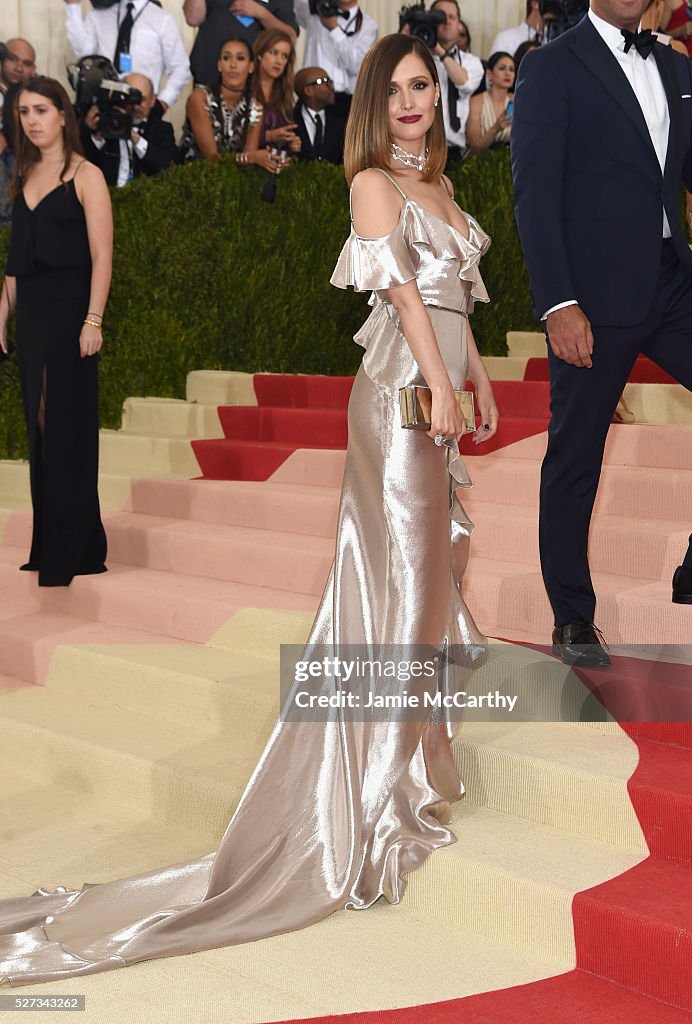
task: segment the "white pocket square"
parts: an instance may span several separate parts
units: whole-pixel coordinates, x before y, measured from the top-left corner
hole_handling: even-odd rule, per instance
[[[681,94],[681,99],[690,99],[692,98],[692,94],[683,94],[682,96]]]

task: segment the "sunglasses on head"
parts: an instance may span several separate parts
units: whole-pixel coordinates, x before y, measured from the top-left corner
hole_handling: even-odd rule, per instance
[[[321,76],[310,82],[306,83],[306,87],[314,85],[328,84],[334,82],[331,78],[327,76]]]

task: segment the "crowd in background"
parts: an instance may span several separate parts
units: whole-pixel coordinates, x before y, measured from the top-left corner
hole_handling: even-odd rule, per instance
[[[378,24],[359,7],[358,0],[182,0],[184,18],[198,33],[188,56],[174,18],[155,0],[117,0],[83,14],[79,0],[65,0],[67,36],[78,63],[73,83],[82,99],[99,56],[101,79],[122,82],[121,91],[100,90],[87,105],[78,106],[82,145],[87,158],[101,168],[110,186],[121,186],[140,174],[157,174],[173,163],[215,158],[232,151],[240,164],[255,164],[277,174],[292,160],[341,161],[350,102],[362,58],[378,36]],[[543,43],[545,25],[543,0],[527,0],[524,21],[499,31],[485,59],[474,53],[470,26],[464,21],[458,0],[433,0],[426,9],[436,14],[433,37],[426,40],[437,62],[450,160],[460,160],[488,148],[508,145],[511,137],[513,93],[518,67],[527,52]],[[30,41],[11,38],[0,51],[0,221],[9,218],[7,186],[12,170],[12,96],[37,73],[36,55]],[[646,15],[651,28],[667,30],[677,46],[692,54],[692,21],[687,4],[671,0],[652,0]],[[192,82],[181,139],[177,139],[165,113]],[[296,39],[305,32],[304,65],[296,71]],[[419,32],[415,22],[407,22],[401,30]]]

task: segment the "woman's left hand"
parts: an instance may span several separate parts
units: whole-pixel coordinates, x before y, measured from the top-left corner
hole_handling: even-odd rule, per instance
[[[302,146],[302,142],[300,137],[295,134],[289,142],[289,150],[293,153],[300,153]]]
[[[499,417],[498,411],[490,381],[485,381],[476,385],[476,400],[482,423],[473,435],[473,443],[477,445],[487,441],[497,433]]]
[[[83,324],[80,336],[80,349],[81,357],[92,356],[101,350],[103,340],[101,329],[89,324]]]

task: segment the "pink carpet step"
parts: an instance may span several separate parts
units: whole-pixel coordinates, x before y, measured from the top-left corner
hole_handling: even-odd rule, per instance
[[[692,470],[692,426],[629,424],[610,426],[604,457],[604,464],[643,468],[676,469]],[[547,442],[547,432],[522,440],[503,451],[503,456],[509,458],[541,460],[545,454]]]
[[[232,481],[151,479],[136,481],[132,489],[132,510],[138,513],[259,529],[278,530],[314,536],[335,537],[340,489],[333,487],[316,487],[288,483]]]
[[[239,441],[281,442],[301,447],[312,444],[316,440],[320,447],[345,448],[347,443],[347,418],[344,409],[317,409],[230,406],[218,408],[219,417],[226,438]]]
[[[476,557],[472,554],[464,584],[464,596],[480,627],[486,634],[516,640],[531,639],[541,635],[544,643],[549,641],[553,627],[553,617],[540,573],[536,568]],[[596,622],[611,644],[689,645],[692,627],[690,606],[671,604],[671,583],[666,581],[650,582],[595,572],[593,579],[598,599]]]
[[[0,606],[11,608],[20,600],[25,611],[37,610],[47,614],[64,614],[77,618],[102,622],[110,627],[135,629],[165,638],[165,642],[179,640],[205,643],[238,611],[246,607],[309,611],[315,611],[318,599],[315,595],[231,582],[125,565],[109,562],[109,573],[75,579],[68,589],[38,588],[34,574],[17,572],[19,549],[0,544]]]
[[[322,592],[334,554],[333,540],[283,532],[229,526],[130,513],[112,515],[106,522],[110,556],[116,562],[172,572],[242,583],[254,586],[318,595]]]
[[[692,524],[692,469],[671,470],[654,468],[604,465],[595,507],[596,513],[629,516],[635,508],[639,518],[670,519]],[[475,501],[494,502],[503,507],[510,505],[538,506],[540,478],[540,461],[512,458],[502,451],[487,459],[466,459],[474,487],[463,496],[463,501],[471,506]]]
[[[641,580],[669,579],[685,553],[692,523],[627,518],[600,514],[593,518],[589,542],[590,565],[593,572],[601,572]],[[490,502],[472,500],[466,505],[476,526],[471,547],[474,558],[486,558],[513,564],[518,563],[533,567],[539,564],[537,511],[535,507],[513,505],[506,507]]]
[[[65,614],[34,610],[11,618],[3,618],[0,622],[0,673],[35,684],[43,684],[56,646],[64,643],[85,644],[143,644],[170,643],[170,638],[132,629],[127,629]]]

